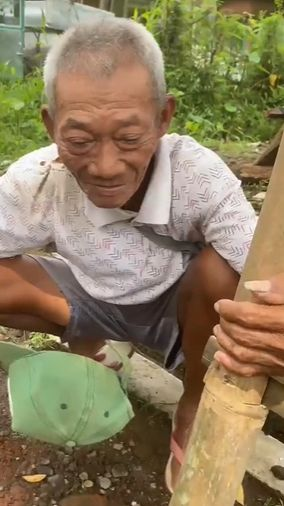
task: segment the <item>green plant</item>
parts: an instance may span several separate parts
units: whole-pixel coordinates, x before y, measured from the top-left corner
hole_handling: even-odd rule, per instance
[[[60,347],[58,339],[48,334],[40,333],[31,333],[26,343],[30,347],[35,350],[39,351],[44,350],[52,350],[57,349]]]
[[[4,76],[0,82],[0,125],[1,129],[0,144],[0,172],[4,170],[9,163],[25,153],[38,148],[48,143],[48,139],[41,121],[40,115],[40,111],[42,92],[42,79],[39,71],[35,71],[33,75],[29,76],[23,80],[10,80],[10,74],[14,72],[7,67],[9,66],[3,66],[0,70],[1,76]]]
[[[277,126],[266,119],[264,113],[268,109],[284,103],[284,18],[282,14],[283,0],[278,0],[277,11],[269,16],[261,15],[257,17],[225,16],[217,10],[209,0],[198,5],[194,0],[156,0],[150,10],[138,17],[156,37],[162,47],[165,57],[169,91],[174,94],[177,100],[177,114],[173,125],[173,129],[194,135],[202,140],[208,138],[264,140],[270,137]]]

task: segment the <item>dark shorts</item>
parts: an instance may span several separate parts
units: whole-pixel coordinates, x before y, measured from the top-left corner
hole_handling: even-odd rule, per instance
[[[171,370],[178,366],[183,360],[181,349],[180,331],[177,319],[177,294],[179,282],[174,285],[166,292],[157,299],[148,303],[133,305],[119,305],[97,300],[90,296],[77,281],[68,265],[62,259],[55,257],[32,256],[39,263],[54,281],[66,299],[70,307],[71,313],[70,321],[61,340],[69,343],[76,340],[85,339],[103,340],[108,339],[119,341],[129,341],[136,345],[141,345],[158,351],[164,355],[166,369]]]

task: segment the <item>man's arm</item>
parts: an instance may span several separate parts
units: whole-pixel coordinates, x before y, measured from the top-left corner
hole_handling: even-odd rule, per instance
[[[7,173],[0,178],[0,258],[5,258],[22,254],[28,250],[42,247],[52,241],[53,202],[54,198],[52,187],[49,180],[48,164],[41,165],[37,163],[28,165],[29,158],[25,157],[14,164],[8,169]]]

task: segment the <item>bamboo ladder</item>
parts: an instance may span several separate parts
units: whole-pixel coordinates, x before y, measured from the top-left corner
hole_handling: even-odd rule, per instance
[[[205,377],[205,386],[198,410],[192,434],[185,453],[185,460],[182,467],[178,484],[170,502],[170,506],[233,506],[247,466],[248,461],[255,444],[257,434],[264,424],[268,411],[262,401],[267,402],[274,381],[264,377],[259,377],[248,379],[229,374],[225,369],[213,361]],[[244,280],[265,279],[284,271],[284,200],[283,196],[284,186],[284,135],[283,135],[265,200],[242,277],[237,290],[235,300],[249,300],[249,295],[243,288]]]

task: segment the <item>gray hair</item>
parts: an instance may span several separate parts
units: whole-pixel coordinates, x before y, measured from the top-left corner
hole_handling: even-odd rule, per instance
[[[103,77],[111,75],[117,68],[127,62],[134,61],[142,64],[148,71],[152,83],[154,98],[162,108],[165,103],[166,95],[165,71],[163,55],[161,49],[151,33],[142,25],[129,19],[108,17],[103,20],[99,19],[87,24],[79,24],[68,30],[58,38],[48,53],[44,68],[44,77],[45,93],[49,109],[52,114],[55,109],[55,87],[57,75],[62,71],[76,72],[80,70],[94,77]]]

